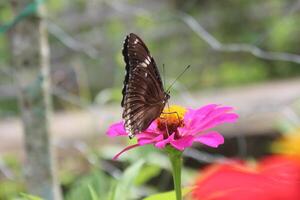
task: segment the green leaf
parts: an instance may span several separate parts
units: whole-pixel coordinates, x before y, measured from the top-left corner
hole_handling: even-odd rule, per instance
[[[94,200],[95,195],[96,196],[98,200],[106,200],[108,194],[109,188],[111,181],[110,177],[109,177],[100,170],[98,169],[94,169],[90,174],[86,175],[73,184],[70,190],[67,194],[65,198],[67,200],[76,200],[80,199],[89,200]],[[93,193],[96,193],[94,194],[96,195],[92,194],[91,188],[93,189]]]
[[[135,181],[136,186],[137,185],[141,185],[143,184],[152,178],[156,176],[161,172],[161,168],[159,166],[155,165],[148,165],[144,166],[141,173],[140,172]]]
[[[35,14],[38,8],[41,4],[45,2],[45,0],[35,0],[27,5],[14,19],[8,22],[3,25],[0,26],[0,33],[4,33],[14,26],[19,22],[32,15]]]
[[[124,154],[119,157],[118,160],[121,161],[133,163],[136,163],[137,160],[142,157],[148,165],[156,165],[163,169],[169,170],[170,166],[169,161],[167,155],[162,153],[163,152],[159,150],[151,145],[144,145],[146,146],[139,147],[138,150],[133,149],[129,151],[129,153]],[[101,149],[101,153],[102,157],[106,159],[110,159],[114,156],[115,156],[116,152],[119,152],[123,149],[118,146],[114,145],[107,145]],[[129,144],[135,144],[137,140],[129,140],[133,142]]]
[[[167,200],[165,199],[170,200],[176,200],[176,195],[174,189],[173,191],[165,192],[152,195],[143,199],[144,200]],[[191,190],[191,188],[182,188],[182,195],[184,196],[188,194]]]
[[[35,196],[28,194],[24,193],[20,193],[21,196],[27,200],[43,200],[43,199],[37,196]]]
[[[126,169],[123,175],[118,181],[115,191],[113,195],[113,199],[116,200],[121,200],[119,199],[125,200],[129,198],[131,189],[134,184],[134,182],[142,167],[145,162],[144,160],[140,160],[138,161]]]
[[[11,180],[7,179],[2,179],[0,182],[0,199],[11,199],[17,195],[15,194],[19,194],[22,193],[25,189],[22,181],[18,178],[16,179]],[[11,171],[15,174],[18,174],[16,173],[15,173],[15,169],[11,168],[8,169],[13,169],[14,171]],[[6,166],[9,167],[9,165]]]
[[[110,191],[109,191],[107,200],[114,200],[115,193],[117,184],[117,181],[112,181],[110,185]]]
[[[92,200],[99,200],[100,199],[96,193],[93,187],[89,184],[88,187]]]

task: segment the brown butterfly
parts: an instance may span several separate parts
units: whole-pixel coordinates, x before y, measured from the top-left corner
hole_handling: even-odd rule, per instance
[[[122,52],[126,66],[126,73],[122,92],[123,96],[121,106],[124,108],[122,117],[125,121],[124,127],[130,138],[132,138],[137,134],[147,129],[150,125],[162,112],[166,103],[170,97],[168,91],[164,92],[163,84],[156,64],[144,42],[134,33],[130,33],[125,39]]]

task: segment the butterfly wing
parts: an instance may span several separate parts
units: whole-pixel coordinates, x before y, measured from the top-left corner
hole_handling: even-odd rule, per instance
[[[126,73],[124,82],[124,86],[122,91],[123,97],[121,104],[124,109],[122,117],[125,121],[125,128],[131,138],[132,136],[148,128],[152,121],[158,117],[161,114],[167,99],[165,98],[169,95],[166,95],[163,89],[163,85],[156,64],[144,42],[135,34],[131,33],[125,39],[123,51],[122,51],[126,65]]]
[[[126,64],[125,70],[126,70],[125,78],[122,92],[123,97],[121,103],[122,108],[124,105],[124,101],[126,90],[126,86],[128,82],[129,78],[130,70],[132,70],[140,64],[144,63],[149,66],[148,62],[152,62],[150,67],[154,74],[155,74],[156,80],[160,86],[162,91],[163,91],[163,86],[159,72],[155,62],[150,53],[147,47],[140,37],[133,33],[129,33],[131,34],[127,35],[125,40],[124,41],[122,53]],[[147,60],[145,59],[148,58]]]

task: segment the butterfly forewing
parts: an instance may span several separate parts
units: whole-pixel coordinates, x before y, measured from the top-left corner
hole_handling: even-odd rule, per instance
[[[164,91],[162,82],[156,64],[144,42],[135,34],[131,33],[126,38],[124,44],[123,51],[122,51],[126,65],[126,72],[123,89],[122,91],[123,97],[121,104],[124,108],[122,117],[125,121],[125,128],[131,138],[132,136],[148,128],[152,121],[160,115],[169,96]]]

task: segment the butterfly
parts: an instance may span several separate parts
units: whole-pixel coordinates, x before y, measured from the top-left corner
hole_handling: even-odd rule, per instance
[[[156,64],[147,47],[140,37],[133,33],[130,33],[125,39],[122,52],[126,66],[126,72],[122,93],[123,97],[121,103],[123,110],[122,118],[125,120],[124,127],[130,139],[132,138],[137,134],[147,129],[154,120],[160,116],[170,96],[168,91],[164,91],[163,84]]]

